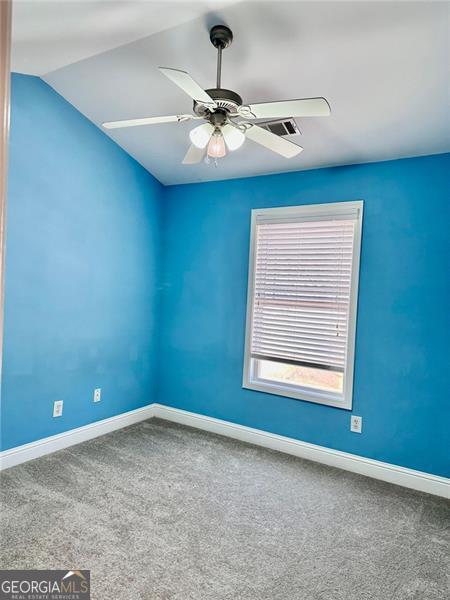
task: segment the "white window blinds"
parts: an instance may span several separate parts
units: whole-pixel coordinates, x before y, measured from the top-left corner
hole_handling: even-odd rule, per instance
[[[351,299],[352,262],[356,223],[359,213],[358,208],[338,215],[328,214],[307,214],[301,217],[283,217],[257,216],[254,242],[253,303],[251,335],[251,358],[260,359],[345,372]]]

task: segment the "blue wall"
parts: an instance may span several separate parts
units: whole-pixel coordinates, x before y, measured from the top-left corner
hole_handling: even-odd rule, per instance
[[[9,448],[145,405],[155,400],[157,297],[161,243],[160,210],[163,188],[153,177],[39,78],[14,74],[12,82],[12,108],[9,164],[5,299],[5,323],[2,405],[2,449]],[[57,399],[64,399],[64,412],[61,418],[52,418],[53,401]],[[92,403],[93,389],[102,387],[102,402]]]
[[[388,462],[441,475],[450,475],[448,436],[450,414],[448,349],[450,326],[450,246],[449,242],[450,200],[448,181],[450,154],[429,157],[220,182],[166,188],[164,218],[164,296],[162,320],[159,401],[169,405]],[[242,377],[250,216],[251,208],[356,200],[365,200],[356,350],[354,401],[353,413],[363,417],[363,434],[350,433],[348,411],[242,389]]]

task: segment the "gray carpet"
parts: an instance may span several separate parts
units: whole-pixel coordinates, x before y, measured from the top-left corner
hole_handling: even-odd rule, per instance
[[[437,498],[203,432],[153,419],[3,472],[1,485],[0,562],[3,569],[27,568],[90,569],[94,600],[440,600],[449,597],[450,502]]]

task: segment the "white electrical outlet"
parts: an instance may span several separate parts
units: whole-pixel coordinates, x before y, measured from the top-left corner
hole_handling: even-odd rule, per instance
[[[61,400],[56,400],[58,401],[54,401],[53,416],[54,417],[58,417],[62,416],[63,410],[63,401]]]
[[[350,430],[357,433],[362,433],[362,417],[360,416],[351,415],[351,419]]]
[[[102,401],[101,400],[101,388],[96,388],[94,391],[93,401],[96,402]]]

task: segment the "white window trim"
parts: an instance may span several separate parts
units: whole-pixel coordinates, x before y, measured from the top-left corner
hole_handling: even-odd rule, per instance
[[[244,360],[243,387],[248,389],[331,406],[348,410],[352,410],[355,348],[359,279],[361,242],[363,210],[363,200],[332,203],[259,209],[251,210],[251,224],[247,300],[246,328]],[[355,227],[352,263],[352,283],[350,297],[346,365],[342,397],[338,398],[334,393],[275,382],[257,379],[254,370],[255,361],[251,356],[252,324],[254,288],[256,225],[258,217],[274,218],[316,216],[320,217],[328,213],[340,216],[350,211],[359,211],[359,217],[356,222]]]

